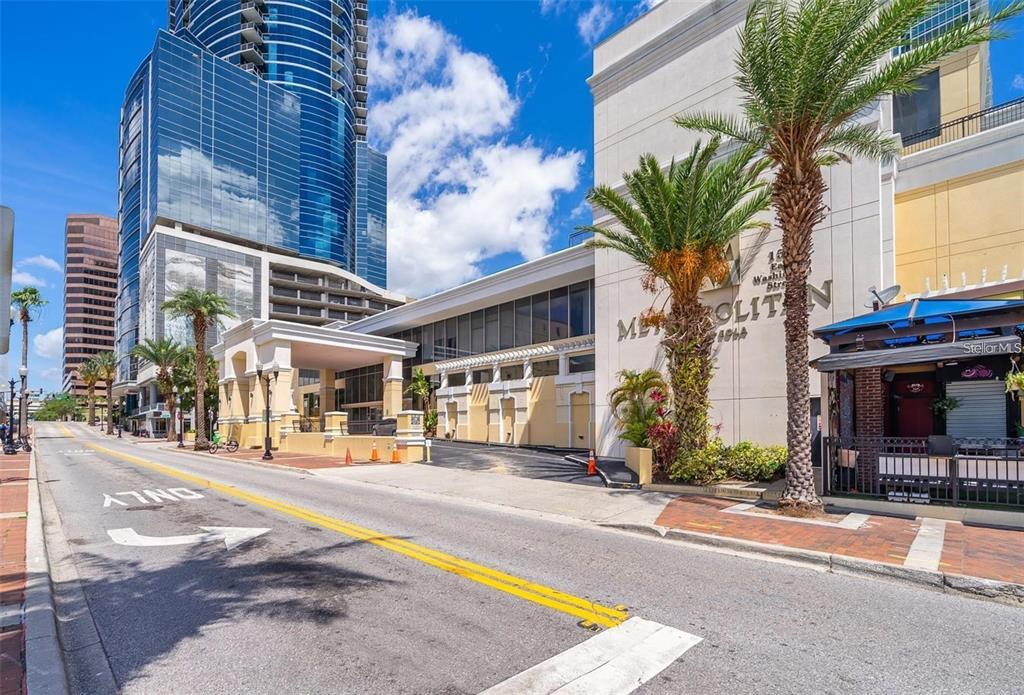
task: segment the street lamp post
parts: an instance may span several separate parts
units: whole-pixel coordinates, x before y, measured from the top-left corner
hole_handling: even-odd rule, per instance
[[[9,382],[10,390],[8,420],[8,425],[5,440],[3,444],[5,454],[15,454],[16,450],[14,443],[13,433],[14,413],[15,381],[12,377]]]
[[[257,364],[256,369],[258,378],[264,391],[265,402],[264,415],[265,431],[263,460],[273,460],[273,455],[271,450],[272,444],[270,432],[270,421],[271,415],[270,400],[270,391],[271,371],[274,381],[276,382],[279,374],[279,370],[275,362],[267,366],[267,376],[264,378],[264,368],[262,364]]]
[[[23,441],[24,451],[31,451],[28,440],[27,432],[28,428],[27,423],[27,409],[28,397],[27,382],[28,370],[27,366],[23,365],[19,368],[19,373],[21,380],[21,397],[19,403],[19,439]]]
[[[173,390],[173,401],[174,412],[169,419],[169,426],[175,426],[177,430],[177,448],[184,448],[183,437],[183,421],[181,413],[181,400],[178,387],[174,385]]]
[[[119,399],[117,409],[117,438],[120,439],[122,438],[123,421],[124,409],[124,401],[123,397]]]

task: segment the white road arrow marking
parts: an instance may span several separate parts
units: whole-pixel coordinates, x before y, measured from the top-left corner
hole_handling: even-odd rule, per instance
[[[106,532],[114,542],[122,545],[147,547],[158,546],[190,545],[213,541],[223,541],[227,549],[231,549],[239,545],[269,532],[270,528],[226,527],[200,527],[206,533],[178,536],[156,537],[139,535],[133,528],[110,529]]]

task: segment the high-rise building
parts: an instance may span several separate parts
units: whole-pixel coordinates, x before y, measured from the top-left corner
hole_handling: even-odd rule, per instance
[[[65,236],[64,314],[63,391],[74,396],[85,396],[88,391],[78,375],[81,365],[98,353],[114,350],[115,303],[118,273],[118,224],[115,218],[95,214],[71,214],[66,217]],[[105,383],[96,387],[96,395],[105,395]]]
[[[121,281],[117,309],[118,384],[136,381],[137,367],[128,355],[138,341],[175,332],[166,326],[158,305],[180,287],[197,286],[222,294],[241,321],[284,313],[270,306],[273,271],[279,266],[333,278],[330,287],[350,286],[362,296],[323,295],[346,302],[343,310],[323,306],[298,306],[297,321],[326,321],[364,306],[400,303],[404,299],[386,292],[386,160],[366,144],[367,86],[367,3],[350,0],[169,0],[169,29],[159,31],[153,48],[129,82],[122,109],[120,160]]]

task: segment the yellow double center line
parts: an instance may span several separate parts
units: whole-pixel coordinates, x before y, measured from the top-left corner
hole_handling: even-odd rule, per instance
[[[113,450],[91,443],[86,443],[87,447],[171,477],[197,485],[304,521],[377,546],[419,561],[430,566],[465,578],[542,606],[579,618],[584,626],[614,627],[630,617],[623,606],[609,607],[572,595],[445,553],[395,537],[383,534],[304,508],[251,493],[230,485],[219,483],[138,457]]]

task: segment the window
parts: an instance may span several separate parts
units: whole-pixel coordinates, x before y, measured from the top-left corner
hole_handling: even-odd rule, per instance
[[[305,316],[309,316],[322,317],[321,309],[316,307],[304,307],[300,307],[300,314]]]
[[[293,314],[297,313],[297,308],[299,308],[295,306],[276,304],[271,304],[271,311],[274,313],[278,313]]]
[[[515,346],[519,347],[531,344],[532,338],[532,322],[531,301],[529,297],[516,300],[515,305]]]
[[[571,286],[569,293],[569,306],[570,328],[572,337],[590,334],[590,298],[589,283],[584,282]]]
[[[500,306],[499,333],[499,349],[507,349],[514,346],[514,305],[511,301]]]
[[[445,323],[446,332],[445,349],[445,358],[455,358],[458,354],[457,349],[458,347],[457,318],[453,317],[448,319]]]
[[[458,317],[458,355],[465,355],[472,354],[471,347],[471,322],[470,315],[466,314]]]
[[[559,360],[556,359],[541,361],[532,363],[532,374],[534,377],[555,376],[559,374]]]
[[[491,352],[499,349],[499,307],[488,307],[485,311],[485,352]]]
[[[484,311],[480,310],[473,313],[471,317],[471,331],[472,335],[471,342],[471,348],[472,354],[479,354],[485,352],[484,317]]]
[[[421,327],[420,350],[422,359],[422,363],[427,363],[432,362],[434,358],[433,345],[433,324]]]
[[[300,298],[306,300],[319,301],[322,299],[322,295],[319,292],[303,290],[299,292]]]
[[[937,137],[940,133],[935,130],[940,124],[940,97],[939,70],[935,69],[916,80],[917,91],[907,94],[895,95],[893,100],[894,122],[894,130],[902,135],[903,146]]]
[[[438,360],[446,359],[445,348],[445,323],[441,321],[433,323],[433,342],[434,346],[433,355],[433,359]]]
[[[294,289],[285,288],[274,286],[276,287],[272,287],[272,295],[277,296],[289,297],[294,298],[298,296],[298,291]]]
[[[316,369],[298,369],[298,386],[305,386],[318,384],[320,379],[320,372]]]
[[[577,373],[594,371],[595,367],[595,357],[594,353],[583,354],[570,356],[568,360],[568,373]]]
[[[550,292],[549,297],[550,325],[550,340],[558,340],[570,337],[569,330],[568,288],[560,288]]]
[[[504,365],[500,367],[500,381],[506,381],[519,380],[524,378],[524,367],[521,363],[516,365]]]
[[[535,295],[532,297],[532,343],[536,344],[547,342],[549,337],[548,296],[547,292]]]
[[[479,369],[472,372],[473,384],[486,384],[491,382],[493,377],[493,373],[491,369]]]
[[[447,381],[449,387],[460,387],[466,385],[466,372],[453,372],[448,374]]]

